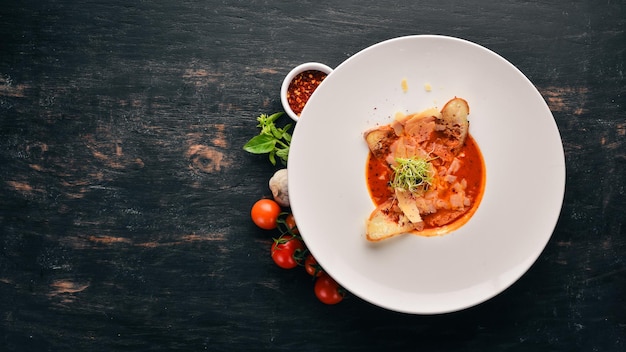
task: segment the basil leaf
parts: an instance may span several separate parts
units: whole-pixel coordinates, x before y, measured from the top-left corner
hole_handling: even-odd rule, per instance
[[[271,132],[273,136],[277,139],[281,139],[284,132],[280,129],[275,126],[276,125],[271,125]]]
[[[283,162],[285,164],[288,158],[289,151],[289,147],[285,147],[287,148],[280,149],[276,151],[276,154]]]
[[[273,122],[278,119],[278,118],[284,114],[283,112],[278,112],[269,116],[268,120],[269,122]]]
[[[276,165],[276,161],[275,156],[276,152],[274,151],[273,151],[269,153],[269,159],[272,164],[273,165],[275,166]]]
[[[255,154],[261,154],[268,153],[274,150],[276,142],[276,139],[270,135],[263,134],[255,136],[251,139],[244,145],[243,149],[248,152]]]

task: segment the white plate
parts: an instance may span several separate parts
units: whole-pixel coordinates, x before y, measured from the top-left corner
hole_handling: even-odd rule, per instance
[[[372,46],[356,54],[337,67],[323,82],[308,102],[295,128],[289,156],[288,173],[291,206],[300,231],[309,249],[326,271],[351,293],[373,304],[395,311],[419,314],[432,314],[456,311],[479,304],[503,291],[524,274],[540,255],[554,230],[562,204],[565,185],[565,160],[559,132],[547,104],[531,82],[512,64],[488,49],[464,40],[444,36],[422,35],[396,38]],[[379,124],[389,123],[396,112],[417,112],[433,106],[441,108],[444,103],[455,96],[466,98],[470,107],[470,131],[482,151],[486,167],[486,188],[479,209],[468,222],[456,231],[440,237],[405,235],[377,243],[369,243],[365,237],[365,221],[374,207],[366,186],[365,167],[368,150],[362,136],[365,130]],[[408,90],[403,91],[402,80],[407,82]]]

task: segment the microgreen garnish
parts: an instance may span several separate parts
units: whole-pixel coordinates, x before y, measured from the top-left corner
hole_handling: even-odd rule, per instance
[[[395,188],[400,188],[412,192],[421,192],[426,191],[431,184],[433,178],[431,164],[428,160],[421,158],[396,158],[397,166],[392,166],[394,173],[393,179],[391,182],[391,186]]]
[[[291,139],[291,135],[288,131],[293,126],[289,123],[282,128],[277,127],[275,122],[279,117],[283,115],[283,111],[271,115],[261,114],[257,119],[258,123],[257,127],[261,129],[260,134],[252,138],[244,145],[243,149],[248,152],[255,154],[268,154],[271,164],[276,166],[276,158],[280,159],[285,166],[287,163]]]

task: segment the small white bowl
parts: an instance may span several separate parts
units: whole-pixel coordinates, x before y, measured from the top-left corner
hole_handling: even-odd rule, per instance
[[[321,63],[313,62],[308,62],[300,65],[291,70],[286,76],[283,81],[281,88],[281,102],[284,109],[291,119],[297,122],[299,119],[299,117],[291,108],[287,98],[287,92],[290,84],[293,79],[299,74],[305,71],[312,70],[320,71],[324,73],[329,74],[334,70],[326,65]]]

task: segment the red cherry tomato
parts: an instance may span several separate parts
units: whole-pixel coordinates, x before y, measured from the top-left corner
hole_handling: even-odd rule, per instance
[[[271,247],[271,256],[274,262],[280,267],[286,269],[291,269],[297,267],[300,261],[298,255],[304,251],[304,243],[299,239],[290,235],[284,235],[274,241]]]
[[[318,277],[322,275],[323,271],[321,267],[313,256],[314,255],[308,254],[305,260],[304,264],[306,272],[310,275],[316,277]]]
[[[269,199],[261,199],[254,204],[251,210],[251,217],[254,223],[259,227],[266,230],[271,230],[277,228],[277,220],[279,215],[281,211],[280,205],[273,200]]]
[[[314,287],[315,294],[318,299],[322,302],[329,305],[336,304],[342,301],[344,297],[344,291],[335,280],[326,273],[322,273],[316,280]]]
[[[297,228],[297,227],[294,216],[291,213],[287,215],[285,219],[285,224],[290,231],[294,234],[298,234],[299,232]]]

